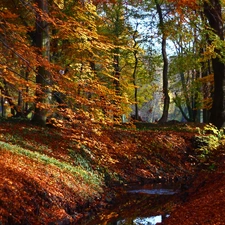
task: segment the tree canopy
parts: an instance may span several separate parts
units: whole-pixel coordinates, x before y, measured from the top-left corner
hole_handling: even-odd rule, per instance
[[[149,122],[149,114],[154,121],[153,111],[156,109],[155,102],[162,102],[157,107],[158,122],[164,122],[170,119],[211,122],[218,127],[224,127],[225,115],[224,87],[225,83],[224,54],[223,11],[224,3],[218,0],[204,1],[178,1],[174,0],[142,1],[92,1],[56,0],[2,0],[0,4],[0,70],[1,116],[25,117],[38,124],[54,123],[61,120],[68,124],[81,119],[91,122],[108,124],[120,122],[123,115]],[[180,112],[179,119],[175,114],[168,106],[173,103]]]

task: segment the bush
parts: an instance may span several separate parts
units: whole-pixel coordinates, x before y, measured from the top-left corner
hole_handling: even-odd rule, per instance
[[[220,129],[211,124],[207,124],[203,129],[198,129],[199,135],[195,136],[194,139],[194,146],[197,150],[200,156],[200,157],[204,158],[209,156],[212,151],[217,149],[225,138],[224,128]]]

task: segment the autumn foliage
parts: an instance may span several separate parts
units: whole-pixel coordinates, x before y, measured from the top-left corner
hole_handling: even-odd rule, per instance
[[[220,210],[222,217],[218,212],[224,202],[224,164],[224,145],[212,153],[207,150],[196,149],[193,143],[197,130],[192,123],[180,123],[175,120],[170,123],[133,123],[129,121],[122,125],[121,116],[130,118],[133,105],[136,111],[135,119],[139,119],[138,109],[144,106],[149,107],[148,113],[152,113],[160,104],[153,106],[148,105],[156,92],[162,93],[166,90],[158,90],[159,70],[162,60],[151,41],[162,37],[162,44],[167,39],[174,43],[176,55],[171,58],[169,71],[174,84],[170,91],[174,102],[182,115],[182,119],[193,122],[200,121],[201,112],[205,113],[204,120],[210,114],[213,124],[219,128],[224,126],[224,72],[224,45],[222,11],[223,1],[206,1],[171,0],[165,1],[107,1],[19,0],[1,0],[0,5],[0,106],[1,110],[0,143],[0,223],[11,224],[47,224],[53,221],[58,224],[62,221],[66,223],[75,223],[84,217],[105,207],[113,197],[118,187],[149,182],[174,182],[179,181],[182,189],[183,182],[199,173],[199,178],[190,182],[193,187],[181,193],[183,202],[177,201],[178,210],[167,220],[167,224],[192,224],[198,222],[223,224],[224,210]],[[147,27],[138,27],[148,16],[152,16]],[[157,14],[155,6],[158,6],[160,22],[155,19]],[[145,37],[140,37],[139,30],[148,32]],[[191,212],[194,208],[199,214],[199,218]],[[184,213],[191,218],[180,219]],[[212,179],[211,171],[217,169]],[[158,97],[159,102],[165,99]],[[163,51],[168,46],[163,45]],[[212,212],[210,206],[215,207]],[[212,192],[213,196],[207,193]],[[217,202],[213,201],[214,196]]]
[[[60,6],[60,2],[50,5],[47,10],[47,2],[43,1],[46,5],[46,9],[42,8],[36,4],[28,3],[22,0],[20,0],[16,8],[8,2],[2,2],[2,7],[7,6],[1,10],[0,14],[1,20],[1,83],[2,101],[7,101],[11,108],[12,115],[26,117],[31,113],[39,113],[43,115],[43,119],[57,115],[62,119],[64,115],[59,116],[65,107],[74,111],[76,108],[76,115],[80,110],[82,116],[84,110],[86,115],[90,114],[88,119],[97,119],[98,121],[113,117],[119,112],[121,97],[117,97],[113,89],[107,87],[109,79],[113,83],[113,76],[111,75],[112,67],[110,60],[110,52],[114,47],[107,38],[98,33],[99,19],[95,11],[95,6],[90,3],[83,4],[71,2],[69,5]]]
[[[192,1],[186,0],[180,0],[182,1],[174,0],[168,0],[168,2],[171,2],[175,4],[177,8],[178,7],[179,8],[186,7],[194,9],[196,9],[197,4],[196,0],[190,0]]]

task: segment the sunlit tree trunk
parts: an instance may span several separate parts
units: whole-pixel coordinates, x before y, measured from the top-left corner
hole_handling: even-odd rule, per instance
[[[213,103],[211,111],[210,122],[212,123],[219,128],[224,127],[225,127],[225,67],[224,63],[220,60],[221,54],[221,50],[217,48],[215,50],[217,57],[213,58],[212,61],[212,66],[214,74],[214,84]],[[213,29],[214,33],[218,36],[221,41],[224,41],[224,33],[223,26],[224,28],[222,16],[221,1],[219,0],[211,0],[209,1],[205,1],[204,4],[204,12],[209,22],[210,27]],[[209,44],[211,44],[211,39]]]
[[[46,107],[45,107],[49,102],[50,104],[51,94],[49,89],[50,81],[50,77],[49,73],[45,67],[43,66],[39,66],[38,71],[36,77],[36,82],[38,86],[36,93],[37,100],[34,113],[33,122],[43,125],[46,123],[47,115],[48,111]],[[41,16],[39,12],[36,12],[36,28],[34,44],[40,49],[42,56],[46,58],[44,59],[50,60],[50,46],[49,27],[48,23],[44,20],[44,16],[42,14]],[[36,0],[37,5],[39,9],[43,11],[43,13],[48,13],[48,1],[46,0]]]
[[[164,28],[164,23],[161,6],[158,2],[158,0],[155,0],[156,7],[159,19],[160,26],[162,33],[162,42],[161,42],[163,61],[163,100],[164,98],[163,112],[162,116],[159,121],[160,122],[166,122],[168,118],[168,114],[169,110],[170,99],[168,91],[168,61],[166,49],[167,41],[167,39]]]

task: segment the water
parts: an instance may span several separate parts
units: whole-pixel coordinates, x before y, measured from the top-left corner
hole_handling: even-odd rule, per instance
[[[172,189],[163,189],[159,188],[161,189],[144,189],[132,190],[128,192],[131,193],[140,193],[154,195],[173,195],[178,192]]]
[[[178,193],[178,189],[170,185],[155,184],[157,185],[147,185],[140,187],[132,187],[122,193],[120,193],[114,204],[110,208],[103,211],[99,213],[96,217],[91,219],[85,223],[81,224],[90,225],[155,225],[161,222],[169,216],[170,210],[175,200],[176,193]]]
[[[158,215],[156,216],[146,217],[142,218],[140,217],[133,220],[131,224],[134,225],[157,225],[155,224],[163,222],[164,217],[162,215]],[[128,224],[126,220],[124,219],[125,220],[117,221],[116,225],[126,225]],[[166,215],[167,218],[170,215]]]

